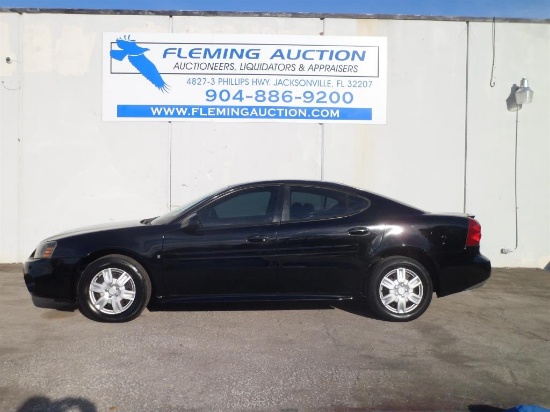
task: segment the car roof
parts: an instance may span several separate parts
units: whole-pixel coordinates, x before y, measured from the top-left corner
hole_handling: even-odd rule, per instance
[[[311,186],[336,189],[355,193],[361,196],[366,196],[372,201],[378,201],[378,203],[390,203],[397,207],[409,210],[410,212],[424,213],[424,211],[413,206],[400,201],[359,188],[340,183],[332,182],[328,181],[310,180],[287,179],[285,180],[272,180],[256,181],[231,185],[226,188],[226,191],[229,190],[262,185],[277,184]]]
[[[280,184],[295,185],[312,186],[332,188],[351,191],[357,191],[366,193],[370,193],[362,189],[350,186],[345,184],[327,181],[311,180],[285,179],[287,180],[273,180],[255,181],[247,182],[231,185],[227,188],[238,188],[242,187],[251,186],[271,184]]]

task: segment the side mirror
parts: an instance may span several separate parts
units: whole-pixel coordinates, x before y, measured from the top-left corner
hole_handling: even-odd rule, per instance
[[[193,214],[182,221],[181,225],[181,229],[191,232],[198,230],[202,225],[197,214]]]

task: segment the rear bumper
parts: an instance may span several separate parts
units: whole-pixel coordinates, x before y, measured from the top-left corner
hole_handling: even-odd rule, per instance
[[[76,302],[75,289],[76,269],[77,259],[37,259],[29,258],[24,264],[24,280],[28,290],[34,298],[40,298],[35,303],[46,300],[64,302]]]
[[[446,296],[452,294],[482,286],[489,278],[491,273],[491,264],[489,259],[479,253],[465,259],[464,253],[460,259],[449,259],[445,261],[445,265],[440,265],[440,272],[436,291],[438,297]]]

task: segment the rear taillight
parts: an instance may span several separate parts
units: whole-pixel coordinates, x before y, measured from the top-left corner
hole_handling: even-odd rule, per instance
[[[468,229],[466,241],[466,246],[479,246],[481,237],[481,227],[480,223],[476,220],[468,217]]]

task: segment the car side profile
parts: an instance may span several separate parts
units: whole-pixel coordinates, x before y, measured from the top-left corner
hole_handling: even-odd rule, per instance
[[[228,187],[156,218],[79,229],[53,236],[40,243],[24,265],[24,278],[29,292],[36,298],[77,303],[85,316],[98,321],[121,322],[136,319],[152,299],[157,302],[297,300],[335,300],[356,299],[366,304],[375,315],[384,320],[407,321],[417,318],[428,308],[434,292],[440,297],[459,292],[481,284],[490,277],[491,262],[480,253],[481,226],[475,219],[464,214],[448,215],[432,214],[370,192],[335,183],[290,180],[256,182]]]

